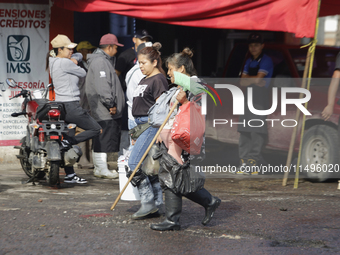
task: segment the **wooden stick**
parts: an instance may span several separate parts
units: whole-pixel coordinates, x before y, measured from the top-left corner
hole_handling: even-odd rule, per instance
[[[177,106],[179,102],[177,100],[171,109],[169,113],[162,124],[154,137],[149,146],[140,160],[138,164],[132,173],[127,182],[111,207],[111,210],[113,210],[119,201],[125,190],[132,179],[142,163],[145,158],[149,152],[152,146],[155,142],[160,133],[170,117],[173,112]]]
[[[296,137],[298,126],[299,125],[296,125],[293,130],[293,132],[291,138],[286,165],[286,169],[291,169],[290,168],[290,165],[292,160],[292,156],[294,148]],[[311,52],[308,50],[306,58],[305,67],[302,81],[301,88],[305,88],[306,86],[307,77],[309,66]],[[289,170],[287,171],[285,171],[283,179],[282,186],[286,186],[289,173]],[[300,111],[298,108],[296,111],[296,115],[295,119],[297,123],[300,117]],[[303,94],[301,92],[299,98],[302,98]]]
[[[310,48],[309,48],[307,53],[304,72],[303,75],[303,79],[302,83],[301,88],[306,88],[307,74],[308,72],[308,79],[309,77],[307,89],[309,90],[310,80],[312,73],[312,69],[313,59],[314,61],[315,47],[311,53]],[[298,184],[299,174],[300,169],[299,168],[301,154],[302,144],[304,129],[305,115],[303,118],[302,131],[301,129],[300,141],[299,154],[297,164],[295,171],[295,177],[294,188],[297,188]],[[295,143],[295,141],[297,130],[297,126],[295,126],[293,132],[292,136],[286,164],[287,168],[290,169],[291,160]],[[318,32],[319,21],[318,19],[320,10],[321,0],[319,0],[318,3],[318,8],[316,20],[315,31],[314,37],[312,42],[316,43],[317,36]],[[287,185],[287,180],[289,173],[289,171],[285,171],[282,185],[285,186]],[[296,117],[295,121],[299,121],[300,112],[301,111],[297,110]],[[316,46],[312,43],[310,47],[314,47]],[[302,96],[302,94],[300,94],[300,99]],[[306,101],[305,106],[308,105]]]

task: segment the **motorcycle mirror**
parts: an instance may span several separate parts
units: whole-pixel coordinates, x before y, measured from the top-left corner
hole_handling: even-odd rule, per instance
[[[14,79],[10,78],[8,78],[7,80],[6,78],[6,82],[10,87],[14,88],[18,86],[17,85]]]

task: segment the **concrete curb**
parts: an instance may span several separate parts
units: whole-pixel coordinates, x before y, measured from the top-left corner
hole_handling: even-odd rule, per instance
[[[16,165],[16,167],[20,167],[20,163],[19,159],[16,158],[16,155],[18,155],[19,151],[18,149],[14,149],[14,147],[12,146],[0,146],[0,164],[1,166],[6,165]]]

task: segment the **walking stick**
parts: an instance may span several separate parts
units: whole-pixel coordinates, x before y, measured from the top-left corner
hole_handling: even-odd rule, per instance
[[[152,146],[155,142],[158,136],[167,122],[173,112],[177,106],[179,102],[177,101],[176,101],[172,108],[171,107],[170,111],[154,137],[149,146],[140,160],[138,164],[132,173],[127,182],[111,207],[111,210],[113,210],[117,204],[124,192],[130,182],[139,168],[145,158],[150,150]]]

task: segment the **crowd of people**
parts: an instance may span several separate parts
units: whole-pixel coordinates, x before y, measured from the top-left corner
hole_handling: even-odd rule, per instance
[[[176,92],[171,95],[171,99],[167,103],[170,109],[177,101],[179,106],[175,110],[160,132],[156,142],[162,152],[159,160],[163,161],[159,171],[168,174],[148,175],[140,165],[130,183],[137,188],[141,199],[140,209],[131,216],[134,220],[159,216],[164,212],[165,220],[158,224],[151,224],[151,229],[160,231],[181,229],[179,220],[182,208],[182,195],[205,208],[205,215],[202,221],[203,226],[208,224],[222,200],[213,196],[201,185],[183,188],[185,180],[178,184],[177,174],[190,170],[190,161],[194,158],[203,159],[205,151],[204,134],[200,153],[193,155],[173,140],[172,133],[176,115],[180,113],[179,107],[191,103],[200,105],[200,96],[184,90],[176,84],[175,73],[179,73],[195,81],[199,80],[192,60],[193,52],[188,47],[179,53],[174,53],[165,59],[168,80],[162,66],[161,43],[152,43],[153,37],[145,30],[138,30],[132,38],[134,46],[122,52],[116,61],[117,48],[123,46],[114,34],[107,34],[101,37],[98,48],[86,41],[75,44],[65,35],[59,35],[51,41],[52,49],[48,55],[46,66],[54,85],[55,100],[64,103],[66,114],[65,121],[75,123],[82,132],[67,134],[60,145],[66,150],[79,143],[87,150],[91,149],[95,177],[113,179],[118,177],[118,173],[108,169],[108,160],[114,158],[125,149],[129,151],[127,178],[136,169],[144,154],[158,132],[159,126],[149,125],[149,112],[163,93],[176,88]],[[273,63],[270,57],[263,53],[264,44],[262,36],[253,32],[248,38],[248,46],[250,57],[246,62],[241,75],[240,85],[253,88],[255,109],[266,109],[269,83],[273,73]],[[261,151],[267,137],[267,127],[255,128],[246,128],[239,126],[238,132],[240,133],[239,148],[240,163],[237,174],[250,174],[244,171],[244,167],[257,165],[262,158]],[[335,95],[339,85],[340,69],[340,55],[339,53],[328,95],[328,103],[321,116],[326,120],[333,114]],[[65,183],[87,184],[85,179],[77,176],[72,167],[65,167]],[[131,139],[127,131],[138,127],[143,130],[136,139]],[[240,123],[254,117],[245,105],[245,115],[240,117]],[[184,175],[184,179],[190,178],[190,174]],[[77,54],[72,52],[76,46]],[[174,178],[170,182],[167,176]]]
[[[124,147],[130,151],[128,162],[129,169],[127,176],[131,176],[158,131],[159,127],[148,125],[149,119],[149,111],[164,92],[168,91],[170,87],[178,87],[168,106],[172,106],[177,100],[181,106],[194,101],[198,103],[197,96],[177,86],[174,76],[174,71],[189,77],[198,78],[192,60],[193,53],[189,48],[185,48],[181,53],[175,53],[166,59],[166,65],[168,69],[169,82],[163,69],[160,50],[162,46],[157,42],[152,44],[153,37],[145,30],[138,30],[133,37],[134,47],[122,52],[116,62],[117,48],[122,46],[115,35],[110,33],[101,37],[98,48],[86,41],[75,44],[65,35],[58,35],[51,42],[53,48],[48,55],[46,68],[50,74],[54,88],[56,101],[63,102],[66,112],[66,121],[74,123],[80,128],[82,132],[65,135],[61,143],[62,149],[67,150],[74,145],[92,139],[91,147],[94,170],[94,177],[113,179],[118,177],[118,172],[108,170],[108,159],[112,153],[118,153],[122,148],[123,140],[128,142]],[[141,208],[132,215],[132,219],[160,216],[164,211],[166,218],[164,222],[151,225],[152,230],[176,230],[180,229],[179,219],[182,206],[182,195],[201,205],[205,208],[205,215],[202,221],[203,226],[208,224],[221,201],[218,197],[214,197],[201,185],[192,186],[188,175],[183,174],[181,186],[186,192],[180,192],[177,186],[167,185],[163,177],[156,175],[147,175],[141,166],[136,172],[131,182],[138,190],[141,200]],[[174,164],[179,170],[187,173],[190,168],[190,154],[172,140],[171,131],[175,117],[179,112],[178,108],[167,122],[156,142],[161,148],[161,142],[166,149],[161,152],[174,159]],[[72,167],[65,167],[65,175],[64,182],[84,184],[88,182],[77,175]],[[127,132],[123,130],[146,125],[143,131],[135,140],[130,139]],[[77,45],[77,53],[72,52]],[[185,187],[186,183],[190,183],[191,187]],[[200,152],[204,153],[204,144]],[[163,204],[163,191],[165,199]],[[84,147],[88,148],[89,144]]]

